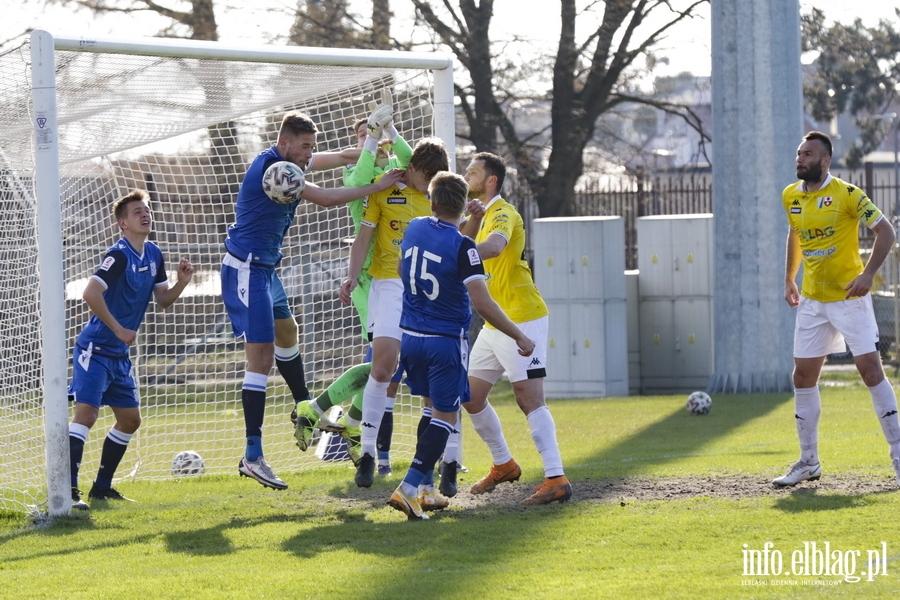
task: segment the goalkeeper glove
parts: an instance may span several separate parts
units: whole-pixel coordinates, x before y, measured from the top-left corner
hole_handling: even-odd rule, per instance
[[[377,107],[374,103],[370,104],[371,113],[368,118],[367,123],[368,134],[380,139],[383,131],[385,127],[393,122],[393,103],[392,96],[389,90],[381,90],[382,102]]]
[[[375,137],[376,139],[380,139],[385,125],[392,122],[393,116],[393,110],[391,106],[385,105],[380,105],[372,111],[368,118],[367,123],[368,135]]]

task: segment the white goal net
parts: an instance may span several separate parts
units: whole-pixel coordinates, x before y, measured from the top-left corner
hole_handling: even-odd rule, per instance
[[[357,145],[352,123],[367,114],[368,103],[387,87],[394,97],[396,127],[410,144],[436,132],[452,147],[452,113],[435,132],[435,72],[426,66],[399,68],[383,57],[403,53],[359,52],[342,64],[353,51],[271,48],[276,58],[238,47],[220,55],[214,45],[154,40],[160,51],[122,42],[124,50],[98,51],[96,44],[55,39],[55,56],[60,205],[65,314],[64,334],[58,336],[69,361],[66,373],[45,373],[40,295],[46,273],[40,273],[36,192],[35,111],[32,98],[32,40],[0,56],[0,274],[0,509],[20,512],[48,501],[46,462],[54,460],[45,427],[45,375],[66,384],[71,376],[71,344],[90,316],[81,294],[108,247],[120,236],[111,214],[111,203],[135,187],[149,190],[154,221],[152,240],[162,248],[171,280],[179,256],[188,256],[197,271],[178,303],[164,312],[151,303],[132,354],[140,385],[143,423],[117,472],[117,478],[161,479],[170,477],[171,460],[179,451],[194,450],[204,458],[207,474],[234,474],[245,443],[240,394],[244,363],[243,346],[235,341],[220,298],[219,277],[226,228],[234,219],[234,202],[244,171],[257,153],[274,143],[282,115],[290,109],[308,113],[319,126],[318,150],[337,150]],[[336,292],[346,272],[353,230],[347,207],[324,209],[302,202],[284,245],[279,271],[301,332],[301,349],[308,382],[314,396],[346,369],[362,361],[365,350],[355,309],[342,306]],[[269,382],[264,434],[266,458],[282,474],[324,464],[311,449],[302,454],[293,443],[289,412],[294,405],[287,387],[274,368]],[[402,386],[395,410],[392,460],[410,459],[421,405]],[[97,471],[102,442],[113,421],[111,411],[103,408],[86,444],[80,479],[88,485]],[[341,185],[341,170],[315,172],[311,180],[327,188]]]

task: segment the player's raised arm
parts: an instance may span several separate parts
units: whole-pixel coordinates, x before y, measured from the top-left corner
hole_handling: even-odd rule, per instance
[[[165,309],[172,305],[180,296],[190,281],[194,272],[194,267],[186,257],[181,257],[177,269],[177,278],[175,284],[166,288],[158,287],[154,289],[154,297],[159,307]]]
[[[342,205],[357,199],[389,188],[398,182],[404,173],[396,169],[387,172],[376,182],[362,187],[346,188],[322,188],[311,183],[307,183],[300,197],[319,206],[328,207]]]
[[[325,170],[354,164],[359,160],[361,148],[348,148],[337,152],[318,152],[314,154],[309,166],[309,170]]]

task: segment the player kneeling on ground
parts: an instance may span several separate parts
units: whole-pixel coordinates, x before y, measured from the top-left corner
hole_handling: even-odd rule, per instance
[[[398,268],[403,284],[403,304],[400,326],[402,330],[400,361],[407,374],[407,382],[413,394],[423,396],[432,406],[431,420],[418,439],[414,459],[403,481],[387,503],[404,514],[411,520],[428,518],[423,511],[445,508],[450,501],[432,490],[420,494],[419,485],[441,456],[451,431],[458,421],[461,403],[470,400],[467,373],[468,351],[467,334],[471,320],[470,297],[476,309],[486,320],[515,340],[521,355],[527,356],[534,350],[534,343],[508,318],[491,298],[484,280],[484,267],[473,240],[460,234],[458,225],[467,201],[468,187],[463,177],[443,171],[431,179],[430,190],[432,216],[412,219],[404,234]]]

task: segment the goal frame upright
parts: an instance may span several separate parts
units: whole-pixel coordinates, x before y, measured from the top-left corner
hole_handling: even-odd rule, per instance
[[[86,38],[55,36],[43,29],[31,33],[32,85],[33,108],[32,118],[37,208],[39,287],[41,318],[43,404],[46,447],[46,481],[48,514],[52,517],[71,514],[68,432],[67,366],[68,355],[65,315],[65,282],[63,257],[60,177],[59,128],[57,109],[55,51],[65,51],[269,63],[431,70],[433,77],[433,131],[446,145],[451,170],[454,170],[456,154],[453,72],[453,58],[446,54],[369,50],[231,45],[213,42],[151,38],[140,39]]]

